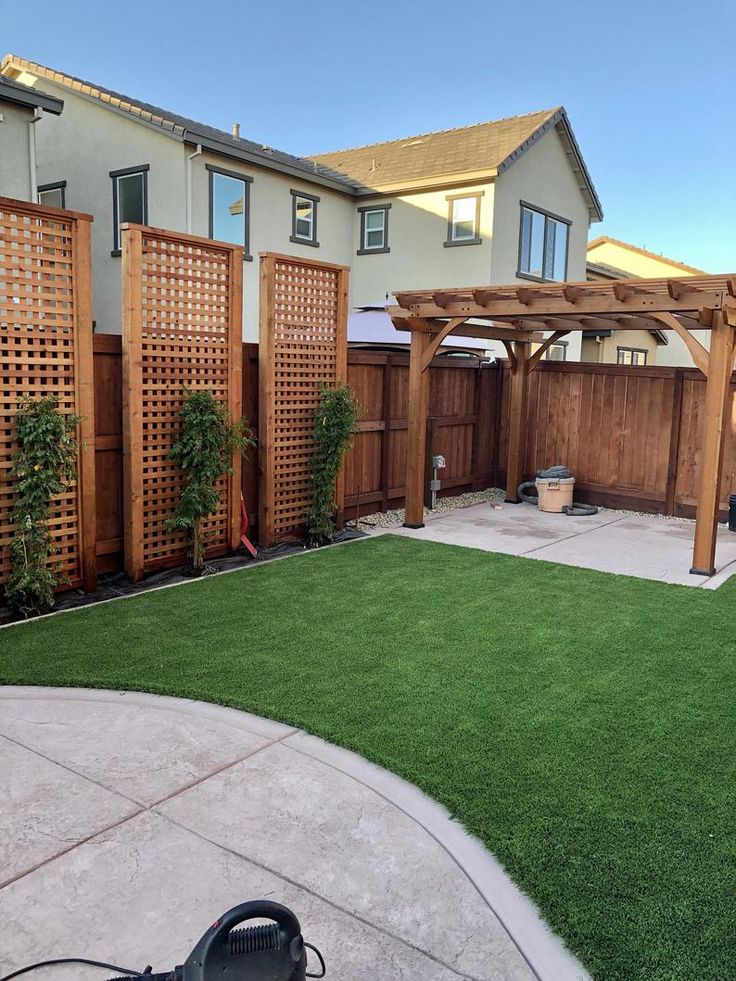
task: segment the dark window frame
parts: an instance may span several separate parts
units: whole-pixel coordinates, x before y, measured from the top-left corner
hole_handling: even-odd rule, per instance
[[[458,193],[446,196],[448,207],[447,237],[445,242],[443,243],[444,247],[453,247],[475,245],[482,244],[483,239],[480,235],[480,227],[481,199],[484,195],[485,191],[476,191],[474,192]],[[465,239],[453,239],[452,235],[453,225],[453,207],[455,201],[460,200],[472,199],[476,198],[476,208],[474,221],[476,234],[473,238]]]
[[[388,213],[391,208],[391,202],[386,204],[365,206],[357,208],[360,215],[360,245],[356,253],[358,255],[364,255],[385,254],[390,252],[389,239],[389,215]],[[371,212],[379,212],[384,211],[384,243],[382,247],[376,248],[366,247],[366,215]]]
[[[317,238],[317,229],[318,205],[321,199],[320,196],[315,195],[294,189],[290,189],[292,200],[292,228],[290,237],[290,241],[296,244],[306,245],[318,248],[320,244]],[[298,236],[296,232],[297,222],[297,203],[299,199],[307,200],[312,202],[312,237],[308,239],[302,236]]]
[[[565,340],[557,340],[547,348],[544,354],[544,360],[553,362],[558,361],[566,362],[569,344],[569,341]],[[565,356],[561,359],[553,359],[549,357],[550,351],[556,347],[562,347]]]
[[[250,249],[250,186],[253,182],[253,177],[206,163],[205,167],[208,173],[208,237],[214,240],[214,213],[213,209],[214,195],[214,175],[219,175],[239,180],[245,183],[244,192],[244,246],[243,261],[254,261]]]
[[[555,282],[563,282],[567,280],[569,259],[570,233],[573,221],[523,200],[520,200],[519,221],[519,238],[516,277],[540,283]],[[566,238],[564,274],[561,280],[549,279],[543,276],[539,277],[527,272],[522,271],[522,247],[523,215],[524,209],[537,213],[545,217],[545,230],[543,238],[543,249],[542,266],[544,270],[545,260],[544,249],[546,249],[546,219],[552,219],[568,226],[568,230]]]
[[[109,175],[112,181],[113,207],[113,248],[111,252],[111,257],[118,257],[122,254],[120,238],[120,232],[118,192],[118,178],[142,173],[143,179],[143,224],[148,225],[148,173],[150,169],[150,163],[111,171]]]
[[[60,207],[63,209],[66,208],[66,193],[67,181],[65,180],[37,185],[37,203],[41,203],[38,196],[43,192],[46,192],[56,190],[61,190],[61,203]],[[54,204],[48,207],[56,207]]]
[[[624,345],[625,346],[617,346],[617,359],[616,364],[621,366],[642,367],[647,365],[648,359],[648,350]],[[624,352],[628,352],[632,354],[641,354],[645,357],[641,364],[635,364],[627,365],[619,359]]]

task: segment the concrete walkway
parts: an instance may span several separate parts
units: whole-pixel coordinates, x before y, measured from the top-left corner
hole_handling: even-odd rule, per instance
[[[86,956],[141,970],[149,962],[157,972],[182,962],[198,938],[218,914],[247,899],[268,898],[283,902],[297,913],[307,940],[321,948],[333,981],[452,981],[462,978],[504,981],[540,978],[561,981],[587,977],[485,850],[437,805],[408,783],[360,758],[292,728],[220,706],[143,694],[83,690],[0,687],[0,770],[4,789],[0,797],[0,976],[31,961],[63,956]],[[38,979],[100,979],[100,970],[69,967],[39,970]]]
[[[390,532],[405,536],[560,563],[630,576],[704,588],[716,588],[736,572],[736,534],[730,533],[725,526],[719,526],[715,576],[707,577],[690,574],[694,525],[692,521],[648,515],[634,515],[602,508],[596,516],[571,517],[541,512],[529,504],[503,504],[500,511],[485,503],[453,511],[429,515],[423,529],[396,528]]]

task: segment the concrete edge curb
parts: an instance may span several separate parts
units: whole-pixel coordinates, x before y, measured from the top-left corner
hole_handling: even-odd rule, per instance
[[[330,766],[365,786],[394,806],[416,823],[446,851],[483,898],[540,981],[587,981],[589,975],[546,924],[533,902],[516,887],[493,855],[440,805],[406,780],[356,754],[288,725],[235,709],[197,700],[132,691],[77,688],[56,688],[29,686],[0,686],[0,699],[59,699],[130,704],[202,717],[270,738],[282,739],[282,745]]]

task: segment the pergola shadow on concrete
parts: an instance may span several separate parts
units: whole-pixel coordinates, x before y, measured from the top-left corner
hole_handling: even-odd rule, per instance
[[[405,526],[423,527],[424,484],[430,365],[433,357],[448,335],[481,337],[504,342],[511,366],[511,381],[506,500],[518,503],[517,489],[522,477],[525,436],[524,420],[527,379],[551,344],[570,333],[596,329],[636,330],[673,329],[685,343],[697,367],[707,378],[696,524],[691,573],[711,576],[715,571],[715,547],[729,386],[736,350],[736,274],[671,279],[641,279],[613,282],[551,283],[396,292],[397,305],[387,309],[396,328],[411,331],[409,410]],[[710,351],[692,333],[693,329],[710,331]],[[532,354],[531,344],[540,345]]]

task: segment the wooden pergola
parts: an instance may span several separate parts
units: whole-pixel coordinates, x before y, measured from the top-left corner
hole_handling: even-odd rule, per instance
[[[552,283],[396,292],[397,305],[387,308],[395,327],[411,332],[409,415],[405,525],[416,528],[423,525],[426,438],[429,395],[429,365],[448,334],[503,341],[510,361],[511,381],[506,500],[518,502],[517,489],[522,477],[524,445],[524,415],[527,379],[551,344],[570,333],[593,330],[673,330],[683,339],[697,367],[707,378],[696,525],[691,573],[712,575],[715,570],[715,546],[730,380],[736,353],[736,274],[666,279],[641,279],[610,282]],[[710,331],[710,351],[692,333],[693,329]],[[530,345],[540,345],[532,354]]]

